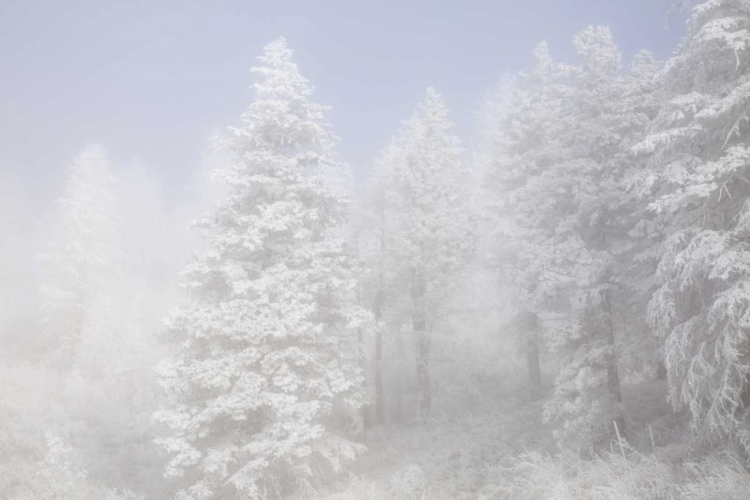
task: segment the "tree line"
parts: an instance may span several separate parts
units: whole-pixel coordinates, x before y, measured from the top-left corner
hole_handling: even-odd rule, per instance
[[[528,398],[544,398],[544,419],[554,425],[558,444],[588,457],[629,436],[622,391],[624,381],[647,377],[665,379],[671,405],[688,410],[695,430],[734,441],[750,453],[750,292],[748,288],[750,221],[749,132],[750,6],[744,0],[709,0],[694,6],[684,39],[666,63],[640,51],[626,65],[608,27],[589,26],[574,37],[575,61],[557,62],[544,42],[534,48],[532,67],[504,79],[482,104],[480,140],[475,151],[463,150],[442,96],[431,87],[377,158],[367,178],[356,180],[336,155],[337,136],[327,118],[328,108],[314,102],[311,83],[301,75],[284,38],[267,45],[253,70],[255,100],[215,145],[232,160],[216,171],[226,190],[211,210],[194,220],[202,242],[180,276],[185,296],[169,315],[160,339],[133,340],[128,296],[112,285],[124,279],[110,218],[113,175],[103,148],[88,147],[73,164],[54,239],[43,258],[42,327],[52,362],[61,371],[96,380],[127,377],[128,369],[160,359],[154,401],[144,405],[157,424],[148,431],[168,458],[164,472],[181,499],[210,499],[235,491],[250,499],[286,494],[307,480],[336,472],[364,450],[357,437],[364,426],[399,425],[432,417],[457,402],[466,403],[493,383],[491,343],[517,344],[526,357]],[[551,389],[544,384],[546,369],[555,370]]]

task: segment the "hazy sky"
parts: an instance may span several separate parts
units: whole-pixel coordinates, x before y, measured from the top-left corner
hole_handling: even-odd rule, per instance
[[[499,0],[433,1],[329,0],[205,2],[145,0],[73,2],[61,0],[0,0],[0,167],[27,185],[56,186],[63,177],[73,155],[91,141],[107,145],[115,162],[123,164],[137,157],[176,195],[202,161],[211,133],[234,123],[251,100],[249,68],[266,43],[282,35],[288,39],[302,73],[315,84],[317,101],[333,106],[331,119],[342,140],[340,151],[357,172],[367,171],[376,152],[387,143],[402,119],[406,118],[426,87],[432,85],[445,95],[463,138],[468,139],[479,102],[501,74],[527,67],[534,44],[547,39],[555,57],[569,58],[572,35],[589,24],[609,24],[627,59],[640,48],[652,50],[660,59],[669,56],[683,32],[684,16],[665,17],[673,0]]]

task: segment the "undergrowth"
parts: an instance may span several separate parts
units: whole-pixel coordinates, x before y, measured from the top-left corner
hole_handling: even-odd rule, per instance
[[[690,433],[685,416],[674,413],[664,401],[663,387],[657,383],[644,383],[625,391],[625,398],[629,416],[628,442],[614,443],[609,451],[589,461],[556,449],[549,429],[540,419],[542,402],[532,402],[509,398],[504,404],[459,417],[438,417],[418,423],[407,429],[383,428],[371,430],[368,435],[369,452],[363,456],[347,480],[339,484],[333,492],[306,492],[305,498],[320,498],[326,500],[699,500],[750,500],[750,474],[744,461],[725,443],[704,444]]]

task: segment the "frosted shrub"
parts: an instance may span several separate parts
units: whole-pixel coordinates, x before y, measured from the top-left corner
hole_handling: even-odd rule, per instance
[[[419,465],[410,465],[401,469],[393,474],[390,479],[390,485],[396,494],[401,498],[412,500],[419,500],[427,498],[428,485],[427,476],[424,470]]]

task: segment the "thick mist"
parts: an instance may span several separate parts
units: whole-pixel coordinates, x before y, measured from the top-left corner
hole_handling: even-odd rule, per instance
[[[551,4],[540,0],[527,5],[305,2],[160,6],[9,3],[0,10],[0,75],[7,91],[0,119],[0,498],[108,500],[313,499],[750,499],[750,300],[748,92],[750,7],[744,0]]]

